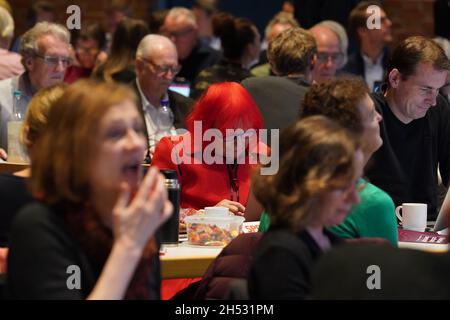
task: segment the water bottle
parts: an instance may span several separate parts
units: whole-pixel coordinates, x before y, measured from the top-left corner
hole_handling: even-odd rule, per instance
[[[158,110],[158,117],[156,121],[157,129],[157,140],[158,140],[165,136],[169,136],[172,134],[172,130],[174,123],[174,116],[172,111],[169,106],[169,102],[168,98],[164,98],[161,102],[160,108]]]
[[[13,96],[13,112],[7,124],[8,154],[8,161],[11,162],[25,163],[29,161],[24,148],[20,140],[22,128],[23,121],[25,116],[26,108],[26,104],[22,97],[22,93],[19,91],[14,91]]]
[[[179,241],[179,224],[180,202],[180,187],[176,170],[161,170],[161,172],[165,177],[165,186],[167,190],[168,194],[168,200],[172,203],[173,207],[173,213],[169,219],[162,225],[159,232],[162,244],[177,245]]]

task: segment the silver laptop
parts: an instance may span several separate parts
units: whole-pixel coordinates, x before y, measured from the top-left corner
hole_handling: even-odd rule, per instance
[[[443,202],[439,213],[434,227],[432,231],[436,232],[440,231],[448,227],[447,222],[448,224],[448,218],[450,218],[450,187],[447,191],[446,196]]]

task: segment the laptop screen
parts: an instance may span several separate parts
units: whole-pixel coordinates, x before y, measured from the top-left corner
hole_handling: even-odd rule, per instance
[[[440,231],[448,227],[447,222],[448,224],[448,217],[450,217],[450,187],[447,191],[446,196],[443,202],[437,218],[436,223],[433,230],[434,232]]]

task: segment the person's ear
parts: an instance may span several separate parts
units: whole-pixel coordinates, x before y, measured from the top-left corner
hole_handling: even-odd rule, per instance
[[[136,72],[141,73],[144,67],[144,63],[140,58],[136,58],[135,60],[135,64]]]
[[[30,57],[26,57],[25,60],[24,59],[26,69],[30,71],[33,71],[34,67],[34,58]]]
[[[314,69],[315,65],[317,62],[317,57],[315,53],[311,59],[310,66],[310,71],[312,71]]]
[[[399,84],[401,79],[401,75],[398,69],[394,68],[389,72],[388,79],[391,88],[397,88]]]

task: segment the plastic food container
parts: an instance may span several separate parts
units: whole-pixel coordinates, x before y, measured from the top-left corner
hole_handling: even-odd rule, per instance
[[[185,217],[186,228],[187,230],[188,242],[190,245],[211,246],[225,246],[242,232],[242,225],[245,219],[240,216],[231,215],[227,210],[216,210],[217,207],[207,207],[204,214],[198,214]],[[212,210],[209,208],[216,208]]]

